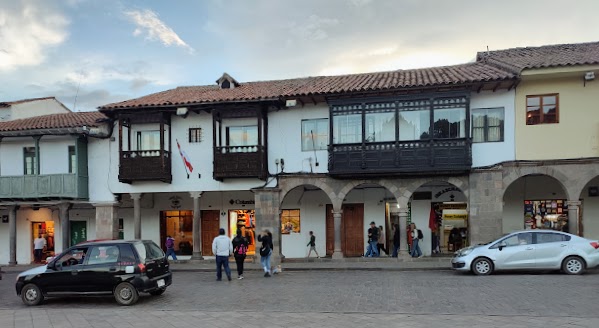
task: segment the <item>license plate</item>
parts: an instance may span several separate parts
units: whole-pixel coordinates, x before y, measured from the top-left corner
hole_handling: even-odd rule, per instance
[[[160,287],[164,287],[165,285],[165,283],[164,279],[161,279],[157,281],[157,285],[160,289]]]

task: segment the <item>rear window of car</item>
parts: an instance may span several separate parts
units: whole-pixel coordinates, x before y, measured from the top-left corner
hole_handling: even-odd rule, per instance
[[[145,242],[143,243],[136,243],[135,246],[136,249],[140,258],[140,261],[144,262],[147,260],[152,260],[166,257],[164,253],[154,242]]]

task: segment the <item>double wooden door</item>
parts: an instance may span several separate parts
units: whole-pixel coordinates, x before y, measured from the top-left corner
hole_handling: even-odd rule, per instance
[[[212,256],[212,243],[214,238],[219,235],[220,221],[220,210],[201,210],[201,228],[202,250],[202,255],[207,256]]]
[[[342,207],[341,234],[341,248],[345,257],[354,257],[363,255],[364,251],[364,204],[344,204]],[[327,255],[331,255],[334,250],[334,221],[332,211],[332,205],[327,205],[326,210],[327,213],[326,220]]]

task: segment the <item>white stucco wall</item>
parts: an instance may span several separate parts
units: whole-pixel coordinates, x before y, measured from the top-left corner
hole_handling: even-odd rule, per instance
[[[69,113],[70,111],[63,106],[55,99],[46,99],[42,100],[32,101],[13,105],[11,107],[12,112],[11,115],[12,120],[27,118],[43,115],[62,113]]]
[[[39,141],[40,153],[40,174],[57,174],[68,173],[68,165],[69,161],[68,152],[68,147],[76,145],[73,137],[67,136],[46,136]],[[33,138],[20,138],[4,138],[0,144],[0,175],[7,176],[24,175],[24,147],[34,147],[35,145]]]
[[[473,167],[478,167],[491,165],[507,161],[511,161],[515,159],[515,134],[514,130],[515,112],[514,108],[515,94],[515,90],[507,91],[501,90],[496,92],[488,91],[477,93],[472,93],[470,106],[471,112],[476,109],[487,108],[493,108],[504,107],[504,142],[472,143],[472,155]]]
[[[599,186],[599,177],[596,177],[587,184],[583,190],[581,195],[582,205],[582,211],[583,233],[584,237],[590,239],[599,240],[599,197],[588,197],[588,187],[593,186]]]

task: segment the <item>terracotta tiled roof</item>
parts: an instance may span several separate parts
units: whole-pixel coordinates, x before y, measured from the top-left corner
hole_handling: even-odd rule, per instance
[[[3,107],[9,107],[13,105],[30,102],[43,100],[54,99],[56,98],[52,96],[53,97],[49,97],[35,98],[25,99],[14,101],[4,102],[0,102],[0,108]]]
[[[100,119],[107,118],[101,112],[73,112],[70,113],[45,115],[3,122],[0,122],[0,132],[35,130],[51,129],[70,128],[75,128],[84,126],[93,127],[98,127],[101,123],[96,122]]]
[[[516,78],[515,74],[481,62],[467,64],[417,69],[335,76],[325,76],[280,80],[241,83],[238,87],[231,89],[220,89],[217,85],[181,87],[122,102],[110,104],[100,107],[102,111],[124,108],[139,108],[157,106],[171,106],[208,103],[265,100],[301,96],[342,94],[349,92],[361,92],[403,88],[466,84],[480,82],[502,81]]]
[[[550,45],[535,47],[516,48],[486,52],[479,52],[477,55],[477,61],[496,65],[502,68],[515,70],[518,73],[525,69],[542,68],[566,66],[599,64],[599,42],[591,42],[587,43]]]

